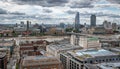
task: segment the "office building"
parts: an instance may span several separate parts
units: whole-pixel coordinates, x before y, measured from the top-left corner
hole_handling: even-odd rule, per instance
[[[113,31],[115,31],[119,28],[118,27],[116,23],[112,23],[112,27]]]
[[[120,69],[120,62],[106,62],[108,63],[104,63],[94,64],[85,64],[83,69]]]
[[[53,44],[48,45],[46,49],[48,53],[54,56],[59,58],[61,56],[59,56],[61,52],[66,52],[72,50],[76,50],[81,49],[83,48],[77,45],[72,45],[68,42],[70,41],[63,40],[62,41],[56,42]]]
[[[92,48],[96,48],[97,49],[101,48],[101,43],[100,43],[98,38],[85,36],[86,35],[78,35],[80,34],[76,35],[78,34],[73,34],[72,36],[71,34],[70,43],[73,45],[77,45],[85,49]]]
[[[95,27],[96,25],[96,15],[91,15],[90,19],[91,21],[91,27]]]
[[[92,65],[102,63],[116,62],[119,62],[120,60],[120,56],[119,58],[120,55],[104,49],[82,49],[84,50],[79,50],[69,51],[66,53],[61,53],[60,55],[60,59],[62,62],[64,66],[64,69],[83,69],[84,68],[86,64],[94,64]],[[94,67],[93,69],[95,69]]]
[[[65,28],[65,24],[64,23],[60,23],[60,28],[64,28],[63,29]]]
[[[29,26],[30,22],[28,20],[27,22],[27,31],[29,31]]]
[[[100,49],[101,47],[101,43],[100,43],[98,38],[92,37],[81,36],[79,39],[80,39],[79,42],[79,46],[83,47],[85,49],[93,48]]]
[[[80,26],[80,21],[79,12],[77,12],[75,19],[75,30],[78,30],[79,32]]]

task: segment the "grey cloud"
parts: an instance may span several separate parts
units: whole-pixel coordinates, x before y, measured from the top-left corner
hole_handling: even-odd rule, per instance
[[[8,15],[6,14],[17,15],[25,15],[25,13],[15,12],[10,12],[1,8],[0,9],[0,14],[4,14]]]
[[[70,14],[74,14],[78,11],[67,10],[69,11],[66,11],[66,13]]]
[[[25,13],[16,12],[12,12],[9,14],[18,15],[25,15]]]
[[[43,12],[48,13],[52,13],[53,11],[49,9],[43,9]]]
[[[119,4],[120,4],[120,0],[106,0],[112,3]]]
[[[12,0],[12,1],[22,5],[26,4],[33,5],[39,5],[44,7],[48,7],[59,6],[64,6],[67,2],[68,4],[68,0]]]
[[[0,14],[7,14],[7,11],[3,9],[0,8]]]
[[[101,12],[92,13],[85,11],[87,12],[81,13],[80,12],[80,16],[85,18],[89,18],[92,14],[94,14],[98,17],[102,17],[106,16],[112,18],[120,18],[120,15],[107,13]],[[66,13],[71,14],[76,14],[77,11],[72,10],[68,10],[67,12],[66,10]]]
[[[100,1],[98,0],[75,0],[77,1],[72,1],[69,6],[72,8],[93,8],[94,7],[93,3],[97,1]]]

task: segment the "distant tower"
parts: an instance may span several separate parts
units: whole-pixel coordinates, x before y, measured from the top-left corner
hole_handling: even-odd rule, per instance
[[[96,15],[91,15],[91,19],[90,17],[91,21],[91,27],[95,27],[96,25]]]
[[[25,22],[21,21],[21,27],[24,27],[24,23]]]
[[[29,21],[27,21],[27,31],[29,31]]]
[[[65,28],[65,24],[64,23],[60,23],[60,27],[64,29]]]
[[[79,30],[80,24],[79,13],[78,11],[75,18],[75,30]]]

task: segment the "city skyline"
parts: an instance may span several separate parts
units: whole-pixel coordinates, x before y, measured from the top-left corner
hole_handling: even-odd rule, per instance
[[[81,24],[87,23],[85,24],[90,24],[90,16],[93,14],[95,14],[97,18],[96,23],[98,24],[102,24],[104,20],[107,20],[113,22],[119,23],[120,15],[120,1],[118,0],[48,0],[50,1],[46,0],[1,0],[0,3],[0,23],[7,24],[7,23],[12,24],[19,23],[21,21],[27,20],[31,20],[33,24],[34,23],[43,23],[54,24],[62,22],[67,23],[74,23],[75,15],[77,11],[78,13],[79,11],[81,19],[80,17]]]

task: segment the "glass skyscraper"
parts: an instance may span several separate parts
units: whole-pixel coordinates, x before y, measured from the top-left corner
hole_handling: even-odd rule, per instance
[[[91,21],[91,27],[95,27],[96,25],[96,15],[91,15],[91,19],[90,17]]]
[[[79,16],[79,12],[77,12],[75,19],[75,30],[79,30],[80,26],[80,21]]]

